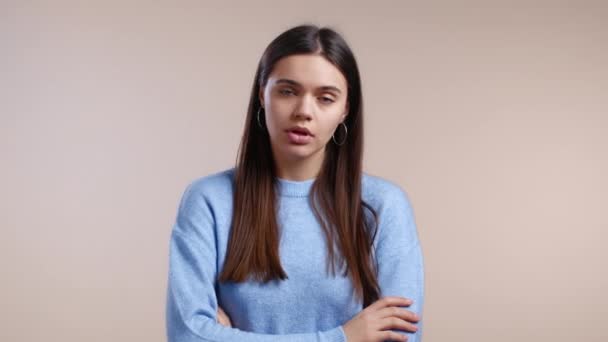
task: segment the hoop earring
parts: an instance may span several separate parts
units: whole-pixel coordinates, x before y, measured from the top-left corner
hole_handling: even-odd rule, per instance
[[[341,146],[346,142],[348,130],[347,131],[347,126],[346,126],[343,121],[342,123],[340,123],[344,128],[345,132],[344,134],[344,138],[341,143],[338,143],[335,138],[335,131],[334,134],[332,135],[332,139],[336,145]]]
[[[260,129],[264,129],[264,127],[261,123],[260,118],[260,112],[263,107],[260,106],[260,107],[257,112],[257,122]]]

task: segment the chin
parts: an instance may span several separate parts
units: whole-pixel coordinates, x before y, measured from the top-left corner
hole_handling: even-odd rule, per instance
[[[304,145],[300,146],[288,146],[283,152],[292,159],[305,159],[313,157],[321,151],[315,146]]]
[[[286,157],[287,155],[288,159],[295,160],[304,160],[309,158],[313,156],[313,153],[303,151],[299,153],[296,151],[288,151],[290,152],[286,152]]]

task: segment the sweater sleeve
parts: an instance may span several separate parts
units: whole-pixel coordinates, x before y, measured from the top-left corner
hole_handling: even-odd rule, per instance
[[[420,318],[419,322],[415,324],[419,329],[414,333],[397,330],[395,331],[408,336],[408,342],[421,342],[423,327],[424,281],[424,271],[423,258],[412,208],[405,192],[400,188],[395,188],[395,191],[387,192],[392,195],[387,198],[379,216],[379,234],[376,252],[378,263],[378,279],[381,291],[381,297],[390,296],[398,296],[413,299],[413,305],[404,308],[417,314]]]
[[[260,334],[223,326],[217,322],[218,301],[215,290],[217,270],[217,256],[214,215],[212,210],[202,191],[196,190],[191,184],[183,194],[179,207],[176,220],[171,233],[169,251],[169,269],[166,305],[166,317],[167,341],[172,342],[230,342],[234,341],[273,342],[346,342],[342,325],[326,331],[282,335]]]

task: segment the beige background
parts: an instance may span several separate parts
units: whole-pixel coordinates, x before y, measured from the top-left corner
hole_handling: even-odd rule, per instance
[[[294,25],[308,22],[336,27],[350,43],[360,63],[366,107],[366,171],[393,180],[404,187],[412,199],[425,257],[426,275],[425,342],[494,341],[607,341],[608,297],[607,251],[608,133],[608,1],[513,2],[503,1],[389,2],[361,5],[344,2],[264,2],[212,4],[202,1],[165,1],[0,2],[0,202],[0,341],[165,341],[164,311],[169,233],[183,189],[194,178],[233,166],[255,67],[264,48],[277,34]]]

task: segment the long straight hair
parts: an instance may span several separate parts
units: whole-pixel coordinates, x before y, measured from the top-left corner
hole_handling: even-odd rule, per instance
[[[311,25],[301,25],[287,30],[274,39],[265,50],[259,62],[251,92],[246,121],[236,163],[234,181],[234,202],[232,224],[225,263],[219,278],[220,282],[244,282],[251,276],[256,280],[265,282],[275,279],[283,280],[288,278],[280,263],[279,250],[279,228],[276,217],[277,199],[277,177],[269,136],[258,114],[261,107],[259,93],[265,86],[275,64],[282,58],[297,54],[317,54],[324,57],[341,71],[347,80],[349,112],[344,121],[348,131],[348,136],[336,137],[340,140],[346,139],[344,144],[338,145],[331,141],[325,147],[325,156],[320,170],[312,186],[309,200],[315,216],[324,230],[328,251],[328,263],[334,276],[337,258],[344,276],[349,275],[357,296],[365,308],[379,298],[379,288],[373,243],[377,230],[377,214],[370,205],[363,201],[361,192],[363,139],[362,95],[360,77],[355,57],[344,39],[331,28],[321,28]],[[365,215],[364,209],[371,215]]]

